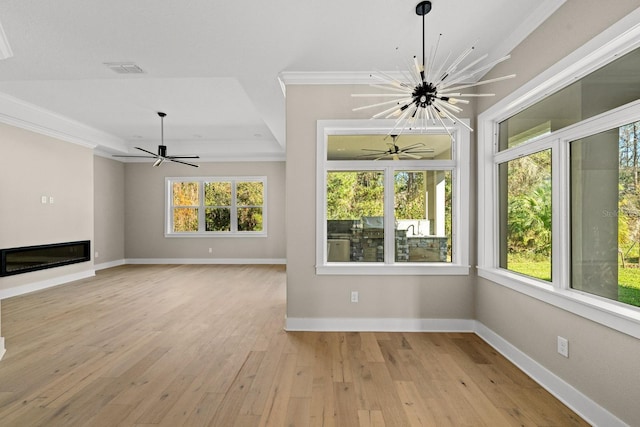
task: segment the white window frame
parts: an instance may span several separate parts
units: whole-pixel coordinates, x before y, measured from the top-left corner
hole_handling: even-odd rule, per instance
[[[405,160],[398,162],[391,160],[369,161],[327,161],[328,136],[333,135],[388,134],[395,125],[395,120],[318,120],[317,125],[317,166],[316,189],[317,201],[316,236],[316,274],[323,275],[465,275],[469,275],[469,172],[470,168],[469,155],[470,133],[463,125],[450,126],[449,131],[455,136],[451,160]],[[393,188],[393,170],[409,170],[413,167],[431,170],[450,170],[452,174],[452,262],[448,263],[435,262],[427,263],[393,262],[394,239],[385,237],[385,263],[339,263],[327,262],[327,228],[326,177],[328,171],[345,170],[385,170],[385,199],[389,198]],[[386,203],[384,214],[385,218],[394,218],[394,204]],[[427,129],[422,133],[445,134],[446,130],[440,126],[434,126]],[[385,221],[385,236],[394,236],[393,221]],[[404,133],[420,133],[406,130]]]
[[[640,101],[636,101],[541,137],[534,141],[498,152],[498,124],[544,98],[640,46],[640,9],[635,11],[601,34],[478,116],[478,275],[498,284],[640,339],[640,308],[570,288],[570,245],[569,142],[640,120]],[[552,148],[552,283],[511,272],[499,267],[499,219],[498,164],[539,151],[548,148]]]
[[[199,177],[165,177],[165,237],[173,238],[174,237],[267,237],[267,176],[215,176]],[[204,231],[205,224],[204,183],[209,183],[211,182],[230,182],[232,195],[231,200],[231,231]],[[173,184],[179,182],[199,182],[199,201],[198,222],[200,231],[194,232],[177,232],[173,231],[173,199],[172,194]],[[262,208],[263,226],[261,231],[238,231],[237,226],[237,217],[236,184],[239,182],[261,182],[263,186],[263,201]]]

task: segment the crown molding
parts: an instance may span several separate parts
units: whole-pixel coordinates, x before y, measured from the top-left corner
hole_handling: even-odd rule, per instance
[[[4,93],[0,93],[0,122],[64,141],[93,149],[99,146],[107,147],[120,152],[127,152],[127,147],[124,141],[112,135],[86,125],[14,97]]]

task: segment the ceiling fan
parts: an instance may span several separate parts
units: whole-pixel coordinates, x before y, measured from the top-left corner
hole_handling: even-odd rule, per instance
[[[403,147],[399,147],[396,142],[398,135],[391,135],[393,142],[387,142],[388,150],[370,149],[363,149],[361,150],[371,152],[357,157],[363,157],[375,160],[388,159],[398,160],[402,157],[414,159],[422,159],[421,154],[427,154],[435,152],[433,148],[426,148],[424,143],[416,143]]]
[[[161,112],[157,113],[161,120],[161,145],[158,146],[158,152],[157,154],[139,147],[133,147],[148,154],[149,155],[115,155],[112,157],[120,157],[151,158],[156,159],[153,165],[155,167],[160,165],[166,160],[194,167],[199,167],[199,165],[182,161],[177,159],[195,159],[200,157],[197,155],[187,155],[167,156],[167,148],[164,144],[163,121],[167,113]]]

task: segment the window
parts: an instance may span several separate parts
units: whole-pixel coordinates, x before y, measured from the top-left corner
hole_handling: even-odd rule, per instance
[[[640,186],[639,178],[640,122],[636,122],[570,142],[571,202],[571,288],[613,300],[640,307]]]
[[[621,38],[603,41],[600,49],[585,46],[479,116],[478,259],[479,276],[639,338],[640,304],[640,175],[640,76],[637,72],[640,61],[640,50],[629,36],[628,30],[620,27]],[[586,52],[594,55],[587,59]]]
[[[442,128],[433,128],[424,133],[404,133],[398,136],[387,135],[392,126],[386,128],[387,120],[378,128],[371,128],[371,121],[319,121],[318,126],[318,200],[323,212],[318,218],[317,273],[322,274],[462,274],[468,274],[468,148],[469,132],[462,126],[454,130],[454,140]]]
[[[266,177],[190,177],[186,178],[166,178],[167,197],[166,236],[210,236],[214,235],[229,236],[257,236],[266,235]]]

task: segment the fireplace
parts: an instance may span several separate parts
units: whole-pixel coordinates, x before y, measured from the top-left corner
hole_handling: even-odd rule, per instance
[[[85,262],[90,260],[90,241],[81,241],[13,248],[0,249],[0,276],[7,276],[67,265],[75,263]]]

